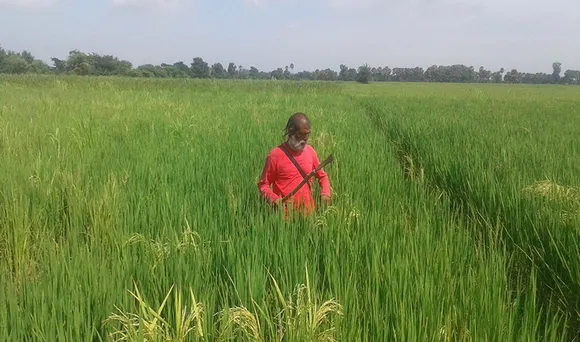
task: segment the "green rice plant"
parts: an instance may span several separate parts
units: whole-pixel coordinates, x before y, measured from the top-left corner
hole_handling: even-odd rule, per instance
[[[112,341],[189,341],[185,338],[191,333],[199,338],[204,338],[203,331],[201,322],[203,310],[202,304],[197,302],[190,287],[191,307],[183,306],[181,292],[177,290],[174,298],[175,304],[175,319],[174,326],[161,316],[162,312],[166,305],[174,286],[171,287],[158,309],[155,310],[146,302],[135,283],[135,292],[128,291],[137,301],[139,305],[139,313],[127,313],[116,307],[118,313],[111,315],[102,323],[106,325],[120,325],[109,336]]]
[[[565,341],[575,339],[575,286],[580,278],[573,201],[552,200],[523,189],[545,178],[567,188],[578,187],[574,122],[577,94],[563,87],[414,84],[353,85],[324,82],[289,82],[237,80],[173,80],[26,75],[0,78],[0,341],[94,341],[142,335],[187,340],[309,340],[368,341],[401,340]],[[289,222],[261,201],[256,185],[267,153],[282,141],[282,127],[295,111],[307,112],[313,123],[311,143],[321,157],[333,153],[336,161],[327,167],[333,194],[331,207],[318,206],[314,216]],[[174,289],[191,289],[196,301],[178,299],[188,295]],[[135,284],[134,296],[124,295]]]
[[[362,100],[368,117],[393,145],[399,147],[401,155],[409,155],[423,166],[426,187],[432,191],[443,191],[452,201],[452,207],[474,222],[497,222],[502,227],[501,236],[517,260],[510,271],[513,277],[527,276],[531,267],[538,267],[538,286],[543,294],[537,300],[545,306],[567,312],[571,334],[576,337],[580,332],[579,321],[575,321],[580,281],[580,261],[578,251],[578,208],[574,198],[575,189],[579,183],[576,170],[578,165],[570,162],[575,154],[569,143],[577,133],[577,117],[572,114],[578,110],[577,95],[564,88],[552,87],[512,87],[509,94],[496,87],[478,86],[477,97],[465,92],[468,88],[459,89],[456,85],[440,88],[454,90],[458,101],[451,102],[449,97],[443,96],[410,93],[408,97],[397,97],[397,101],[390,101],[391,93]],[[536,181],[547,178],[570,184],[563,188],[550,183]],[[489,239],[489,235],[484,228],[476,232],[482,239]],[[549,117],[544,114],[549,111],[554,115]]]
[[[314,301],[310,285],[307,265],[305,266],[306,284],[300,284],[295,287],[293,296],[285,297],[273,275],[268,274],[273,284],[278,302],[278,310],[268,315],[252,298],[252,305],[255,309],[254,313],[244,306],[229,308],[222,312],[223,327],[224,331],[231,331],[236,336],[243,335],[246,339],[254,341],[274,340],[283,341],[335,341],[336,325],[331,319],[332,315],[342,316],[342,306],[334,299],[330,299],[320,304]],[[266,325],[272,328],[269,332],[276,335],[271,337],[262,329]]]
[[[282,308],[279,314],[284,317],[280,319],[285,325],[279,329],[282,335],[278,338],[282,340],[284,336],[288,336],[287,340],[294,341],[298,340],[319,341],[335,341],[333,333],[336,329],[331,323],[329,328],[323,330],[330,317],[331,314],[342,315],[342,307],[336,300],[332,299],[328,300],[321,304],[313,303],[307,265],[305,265],[306,281],[306,285],[299,285],[295,290],[295,299],[291,298],[285,299],[274,277],[270,274],[271,279],[274,284],[278,298]]]

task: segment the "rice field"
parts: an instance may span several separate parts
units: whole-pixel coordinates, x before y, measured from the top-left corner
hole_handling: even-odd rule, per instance
[[[0,341],[116,341],[120,340],[223,341],[572,341],[580,336],[580,139],[580,94],[574,87],[501,85],[379,84],[366,85],[310,82],[230,81],[20,76],[0,79]],[[290,114],[303,110],[312,120],[311,143],[321,160],[333,152],[336,162],[326,167],[332,189],[333,204],[307,218],[287,221],[260,200],[257,184],[267,153],[282,141],[282,131]]]

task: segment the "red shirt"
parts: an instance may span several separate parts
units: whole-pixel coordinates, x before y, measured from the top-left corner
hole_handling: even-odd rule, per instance
[[[265,165],[260,179],[258,183],[258,187],[262,196],[271,203],[278,198],[282,198],[292,191],[303,180],[302,176],[288,157],[279,147],[275,147],[269,154],[266,159]],[[303,151],[299,152],[286,148],[301,167],[305,174],[308,174],[321,164],[315,151],[310,145],[306,145]],[[314,201],[308,184],[304,184],[292,198],[294,202],[294,207],[303,206],[307,209],[314,209]],[[325,171],[321,169],[315,175],[321,188],[321,195],[331,196],[329,180]],[[312,186],[314,176],[308,182]]]

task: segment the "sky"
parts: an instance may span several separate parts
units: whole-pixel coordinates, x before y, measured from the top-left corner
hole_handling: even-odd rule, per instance
[[[183,62],[189,65],[195,57],[201,57],[210,64],[220,62],[226,67],[230,61],[247,68],[254,66],[263,71],[294,64],[294,71],[332,68],[338,72],[341,63],[354,68],[366,63],[372,66],[407,67],[460,64],[496,71],[503,67],[507,70],[515,68],[522,72],[552,72],[552,62],[562,62],[562,69],[580,69],[580,46],[576,37],[580,31],[580,0],[265,0],[0,0],[0,45],[6,49],[19,51],[26,50],[51,65],[50,57],[66,59],[68,52],[75,49],[88,53],[110,54],[138,65]]]

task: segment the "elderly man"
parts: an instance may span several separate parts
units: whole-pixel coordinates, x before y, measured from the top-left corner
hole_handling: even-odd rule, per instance
[[[320,163],[316,151],[307,143],[311,130],[310,119],[303,113],[296,113],[288,120],[285,130],[286,141],[271,151],[267,157],[258,186],[260,193],[267,202],[275,206],[279,206],[282,198],[292,191],[309,173],[318,167]],[[312,178],[290,199],[293,203],[293,209],[297,209],[307,215],[316,207],[312,195]],[[330,205],[331,195],[329,180],[326,172],[321,169],[315,175],[321,188],[321,198],[326,205]],[[273,189],[269,188],[272,184]]]

